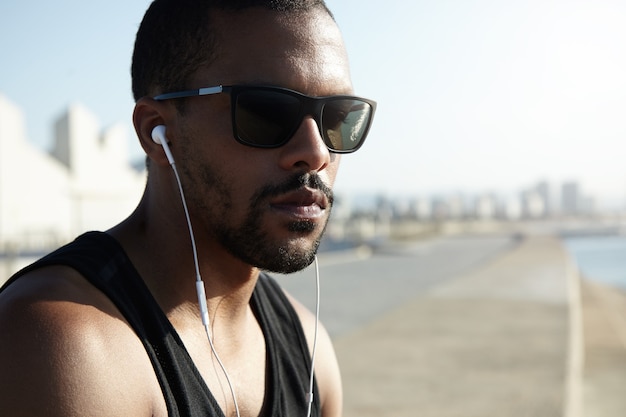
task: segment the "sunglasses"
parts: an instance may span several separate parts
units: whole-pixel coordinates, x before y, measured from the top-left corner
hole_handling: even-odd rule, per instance
[[[371,100],[354,96],[340,95],[321,97],[308,96],[293,90],[268,86],[235,85],[231,86],[219,86],[162,94],[153,98],[158,101],[188,97],[201,96],[223,93],[230,94],[233,132],[235,139],[244,145],[262,148],[275,148],[286,144],[293,136],[300,126],[305,116],[312,116],[329,151],[336,153],[350,153],[359,149],[363,143],[370,128],[376,107],[376,102]]]

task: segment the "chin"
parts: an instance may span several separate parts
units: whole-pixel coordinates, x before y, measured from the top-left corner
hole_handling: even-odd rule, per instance
[[[320,244],[321,235],[312,241],[309,237],[300,237],[289,242],[279,245],[275,248],[273,256],[266,257],[259,266],[262,269],[271,272],[286,274],[293,273],[304,269],[313,263]]]
[[[296,272],[305,268],[313,262],[326,227],[326,222],[321,219],[292,219],[286,223],[267,225],[261,221],[262,216],[250,216],[249,220],[244,226],[237,229],[229,228],[216,228],[216,235],[222,244],[233,256],[250,265],[266,271],[284,274]]]
[[[316,222],[309,220],[301,220],[297,221],[293,221],[288,224],[288,231],[305,234],[311,234],[320,226]]]

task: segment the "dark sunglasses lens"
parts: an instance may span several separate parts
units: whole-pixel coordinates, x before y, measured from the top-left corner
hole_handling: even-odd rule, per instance
[[[298,126],[300,110],[300,103],[299,98],[278,92],[259,90],[241,91],[237,96],[234,121],[236,135],[240,141],[251,146],[264,147],[276,147],[285,143]]]
[[[333,150],[339,152],[352,152],[360,147],[368,131],[371,119],[372,112],[372,108],[370,104],[364,101],[356,99],[351,99],[340,98],[329,101],[325,104],[322,113],[322,127],[324,139],[328,147]]]

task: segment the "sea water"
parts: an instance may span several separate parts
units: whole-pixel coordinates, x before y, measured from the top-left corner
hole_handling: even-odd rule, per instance
[[[576,262],[581,273],[584,278],[611,285],[626,290],[626,236],[618,235],[609,235],[605,236],[568,237],[563,239],[564,244]]]

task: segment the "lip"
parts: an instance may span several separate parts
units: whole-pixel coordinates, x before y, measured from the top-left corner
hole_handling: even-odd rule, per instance
[[[328,198],[321,192],[307,188],[303,188],[283,195],[270,201],[270,205],[273,209],[301,219],[313,219],[321,217],[325,212],[328,205]]]

